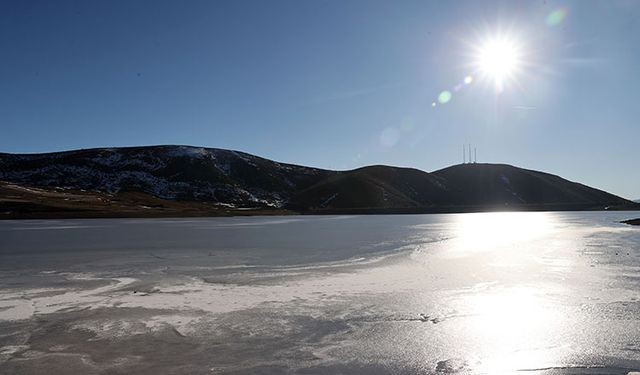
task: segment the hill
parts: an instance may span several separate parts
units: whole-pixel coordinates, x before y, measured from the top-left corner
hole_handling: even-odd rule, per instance
[[[443,179],[428,173],[416,169],[385,166],[369,166],[350,171],[338,172],[324,180],[298,193],[291,199],[289,206],[304,210],[333,209],[404,208],[430,206],[447,203],[447,188]]]
[[[632,202],[609,193],[567,180],[551,174],[500,164],[473,164],[456,165],[430,173],[414,169],[383,166],[365,167],[351,171],[339,172],[294,196],[289,204],[293,209],[320,212],[452,212],[507,209],[524,210],[547,210],[600,209],[633,206]]]
[[[421,170],[377,165],[346,171],[333,171],[276,162],[238,151],[185,146],[149,146],[145,147],[106,148],[39,154],[0,154],[0,217],[57,217],[154,216],[203,216],[260,213],[361,213],[458,212],[501,209],[528,210],[564,210],[618,208],[638,208],[637,204],[614,195],[549,174],[500,164],[461,164],[430,173]]]
[[[93,149],[41,154],[0,154],[0,180],[27,186],[93,191],[107,193],[137,192],[167,200],[216,202],[241,207],[281,207],[291,194],[323,180],[333,172],[315,168],[309,168],[276,162],[238,151],[184,146],[150,146],[139,147]]]
[[[451,194],[456,203],[470,206],[481,205],[505,205],[518,206],[535,205],[598,206],[612,206],[629,204],[630,201],[606,192],[547,173],[525,169],[503,164],[464,164],[452,166],[432,173],[448,181],[453,190]]]

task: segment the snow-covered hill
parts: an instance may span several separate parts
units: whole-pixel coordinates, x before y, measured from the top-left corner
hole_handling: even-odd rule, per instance
[[[105,148],[42,154],[0,154],[0,180],[31,186],[79,189],[115,193],[126,191],[138,191],[161,198],[175,200],[197,200],[217,202],[240,207],[282,206],[294,192],[317,183],[333,172],[324,170],[279,163],[241,152],[219,149],[184,146],[151,146],[151,147]]]

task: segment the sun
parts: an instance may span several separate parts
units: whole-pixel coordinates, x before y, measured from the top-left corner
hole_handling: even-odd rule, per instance
[[[494,82],[497,88],[501,89],[507,81],[512,80],[521,67],[522,61],[521,47],[515,39],[504,36],[488,38],[479,44],[476,50],[475,64],[477,69],[481,75]]]

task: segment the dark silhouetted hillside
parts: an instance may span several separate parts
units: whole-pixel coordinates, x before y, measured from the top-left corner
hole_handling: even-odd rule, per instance
[[[519,168],[510,165],[498,164],[463,164],[450,167],[431,173],[449,182],[451,196],[457,204],[466,205],[513,205],[550,204],[602,205],[609,206],[631,203],[630,201],[612,194],[574,182],[569,181],[558,176],[546,173]]]
[[[462,164],[429,173],[415,169],[386,166],[370,166],[348,171],[333,171],[281,163],[236,151],[185,146],[149,146],[138,147],[93,149],[41,154],[0,154],[0,217],[53,216],[62,211],[67,216],[117,216],[210,215],[258,212],[284,213],[289,212],[320,213],[354,212],[359,213],[457,212],[500,209],[534,210],[617,209],[638,209],[639,205],[614,195],[546,173],[499,164]]]
[[[431,206],[448,202],[447,188],[444,180],[431,174],[415,169],[384,166],[369,166],[350,171],[338,172],[333,175],[309,188],[302,190],[292,198],[289,206],[300,209],[330,209],[361,208],[390,208]]]

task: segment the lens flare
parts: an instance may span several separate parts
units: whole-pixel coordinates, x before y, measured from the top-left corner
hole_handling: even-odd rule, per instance
[[[440,93],[438,97],[438,101],[442,104],[444,104],[450,101],[452,97],[452,93],[446,90]]]
[[[565,9],[557,9],[547,15],[546,20],[545,20],[547,24],[551,26],[555,26],[559,24],[563,21],[566,16],[567,13]]]
[[[379,139],[380,141],[380,145],[386,148],[390,148],[396,145],[399,139],[400,135],[399,130],[393,127],[389,127],[384,129],[380,135]]]
[[[469,75],[464,78],[464,83],[467,85],[471,84],[473,81],[473,77]]]

